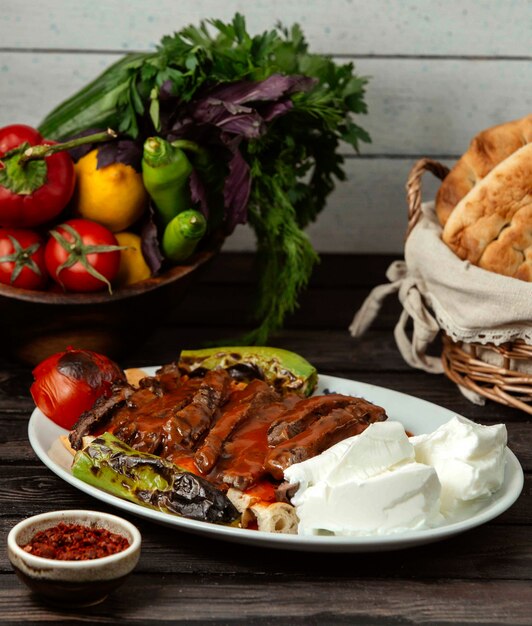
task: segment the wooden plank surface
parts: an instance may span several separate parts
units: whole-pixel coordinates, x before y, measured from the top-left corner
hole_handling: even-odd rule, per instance
[[[367,554],[316,554],[256,548],[250,551],[238,545],[185,533],[119,512],[138,526],[144,539],[141,560],[127,584],[101,605],[73,612],[47,607],[25,589],[14,577],[6,556],[6,535],[16,522],[29,515],[54,509],[85,508],[118,512],[67,485],[40,463],[28,444],[26,428],[33,405],[28,389],[32,379],[30,369],[0,354],[0,624],[81,622],[103,624],[143,624],[185,623],[220,624],[471,624],[529,624],[532,610],[532,424],[524,413],[491,402],[480,408],[467,401],[453,384],[442,376],[432,376],[407,367],[399,355],[391,333],[399,310],[392,302],[369,333],[358,341],[350,338],[345,325],[353,312],[355,301],[381,280],[392,256],[324,255],[298,312],[270,343],[300,352],[316,364],[320,372],[385,386],[434,402],[485,424],[506,422],[511,446],[525,470],[525,488],[513,507],[488,524],[440,542],[405,550]],[[122,366],[164,363],[174,358],[179,348],[243,331],[236,314],[250,304],[256,275],[250,255],[223,254],[208,269],[173,316],[121,359]],[[316,305],[320,300],[334,303],[335,314]],[[230,289],[241,297],[223,300],[222,294]],[[204,313],[208,302],[210,316]]]
[[[335,577],[320,583],[322,594],[316,594],[313,579],[292,579],[233,577],[228,582],[214,578],[162,574],[158,576],[138,576],[129,579],[128,585],[100,605],[82,610],[55,610],[38,603],[10,578],[0,588],[0,614],[9,615],[6,625],[20,623],[65,623],[83,622],[95,624],[111,624],[109,605],[110,601],[120,623],[149,625],[164,624],[295,624],[313,625],[330,624],[349,624],[367,626],[386,624],[445,624],[460,626],[464,624],[529,626],[532,607],[529,582],[523,581],[493,581],[489,583],[463,580],[441,580],[425,582],[398,580],[376,581],[371,578],[342,580]]]
[[[509,57],[530,56],[529,36],[531,23],[529,2],[522,0],[503,3],[497,0],[470,0],[466,4],[459,0],[449,0],[444,4],[434,0],[404,0],[400,3],[387,0],[294,0],[287,2],[280,0],[257,0],[251,4],[242,0],[198,0],[185,6],[172,0],[160,0],[148,7],[143,0],[116,0],[106,3],[83,0],[66,3],[61,0],[32,1],[19,0],[15,6],[7,0],[2,0],[6,10],[0,12],[1,47],[19,49],[145,50],[154,46],[163,35],[206,18],[230,19],[237,10],[246,16],[250,32],[255,33],[271,28],[279,21],[288,26],[295,22],[300,23],[314,49],[322,53],[352,55],[416,55],[499,56]]]

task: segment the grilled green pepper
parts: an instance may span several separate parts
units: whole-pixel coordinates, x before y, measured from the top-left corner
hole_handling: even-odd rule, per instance
[[[195,350],[185,350],[181,352],[178,365],[182,372],[193,375],[198,375],[205,371],[220,368],[226,369],[234,377],[246,380],[257,378],[264,380],[273,387],[282,392],[295,392],[303,396],[309,396],[314,390],[317,383],[317,370],[308,361],[296,353],[278,348],[253,346],[247,347],[239,346],[237,347],[220,347]]]
[[[188,187],[188,180],[193,168],[191,163],[184,151],[179,147],[174,146],[167,141],[159,137],[150,137],[144,142],[142,165],[143,182],[159,213],[163,227],[167,225],[174,217],[191,206],[191,202]]]
[[[217,523],[230,523],[238,517],[238,512],[226,496],[209,482],[157,456],[137,451],[124,443],[110,433],[105,433],[92,441],[90,445],[76,453],[72,467],[73,475],[83,481],[117,496],[146,507],[192,519]]]
[[[191,256],[200,240],[206,232],[207,224],[205,217],[200,212],[190,209],[180,213],[169,222],[164,231],[162,241],[162,250],[165,257],[175,262],[180,262],[184,261]]]

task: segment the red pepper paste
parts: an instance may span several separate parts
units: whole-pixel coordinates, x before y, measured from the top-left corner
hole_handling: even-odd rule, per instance
[[[120,552],[129,546],[129,541],[124,537],[116,533],[111,532],[106,529],[76,524],[68,524],[61,522],[56,526],[37,532],[23,548],[27,552],[40,557],[59,560],[69,560],[74,561],[96,559]]]

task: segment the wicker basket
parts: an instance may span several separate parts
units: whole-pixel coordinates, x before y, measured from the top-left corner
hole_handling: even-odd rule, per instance
[[[443,332],[442,351],[442,361],[445,374],[455,383],[480,395],[499,403],[513,407],[532,415],[532,346],[520,340],[499,345],[455,342]],[[421,179],[424,172],[429,171],[442,181],[450,171],[447,167],[434,160],[425,158],[418,161],[411,170],[407,182],[408,224],[406,238],[418,221],[421,214]]]

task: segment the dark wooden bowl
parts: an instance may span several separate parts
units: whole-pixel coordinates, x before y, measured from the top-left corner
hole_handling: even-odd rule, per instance
[[[204,266],[216,255],[221,246],[222,241],[213,241],[195,254],[184,264],[172,268],[160,275],[114,291],[112,295],[102,292],[89,294],[59,293],[26,290],[0,284],[0,338],[3,346],[2,353],[33,366],[51,354],[63,350],[68,346],[93,350],[115,358],[127,352],[128,345],[132,347],[145,340],[151,330],[157,328],[165,318],[179,303]]]

